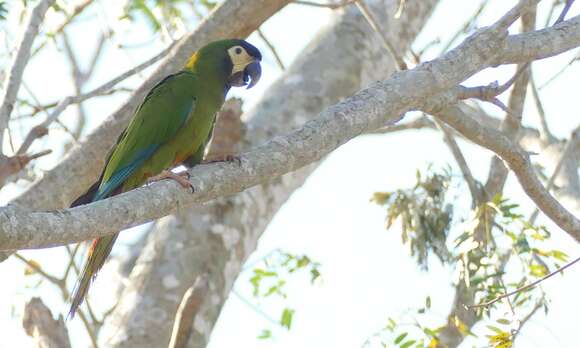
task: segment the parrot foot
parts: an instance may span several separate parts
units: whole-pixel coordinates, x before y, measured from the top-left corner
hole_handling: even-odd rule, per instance
[[[160,174],[150,177],[147,181],[148,184],[158,181],[166,179],[170,179],[175,181],[185,188],[189,188],[193,194],[196,190],[189,180],[190,176],[188,172],[186,171],[175,173],[169,170],[163,170]]]
[[[207,164],[223,162],[231,163],[234,162],[240,166],[241,166],[241,155],[227,154],[225,155],[215,155],[210,157],[202,162],[202,164]]]

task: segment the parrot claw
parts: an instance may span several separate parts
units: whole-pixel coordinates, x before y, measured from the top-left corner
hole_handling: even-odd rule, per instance
[[[161,173],[155,176],[151,177],[147,180],[147,184],[151,184],[151,183],[165,179],[170,179],[175,181],[185,188],[189,188],[192,194],[196,191],[193,185],[189,180],[191,175],[186,171],[181,172],[177,173],[174,173],[168,170],[163,170]]]

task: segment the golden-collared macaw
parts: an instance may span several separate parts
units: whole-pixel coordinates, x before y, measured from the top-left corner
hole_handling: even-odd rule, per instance
[[[191,167],[200,163],[203,159],[205,148],[211,138],[216,114],[220,109],[230,88],[245,86],[250,89],[259,81],[261,74],[261,55],[258,49],[244,40],[231,39],[212,42],[205,46],[191,56],[181,71],[166,77],[153,87],[136,110],[132,119],[109,154],[105,166],[99,179],[88,191],[73,202],[71,207],[100,200],[136,188],[153,179],[172,178],[184,186],[190,186],[189,181],[177,174],[170,172],[171,168],[183,163]],[[88,255],[72,296],[69,318],[73,316],[82,302],[92,281],[110,253],[119,233],[95,239],[89,250]]]

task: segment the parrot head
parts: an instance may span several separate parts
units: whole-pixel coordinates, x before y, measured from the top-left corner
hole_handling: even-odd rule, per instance
[[[202,48],[188,60],[186,67],[199,72],[204,71],[208,71],[217,72],[217,75],[224,79],[226,86],[240,87],[247,86],[248,89],[256,85],[261,77],[261,53],[257,48],[246,41],[239,39],[228,39],[213,42],[207,45]]]

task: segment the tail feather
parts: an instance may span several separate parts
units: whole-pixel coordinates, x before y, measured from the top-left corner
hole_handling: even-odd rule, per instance
[[[103,266],[107,258],[110,253],[118,234],[98,238],[94,240],[88,253],[88,258],[84,266],[80,276],[76,284],[71,297],[71,306],[67,318],[72,318],[82,303],[88,291],[90,285],[95,278],[98,272]]]

